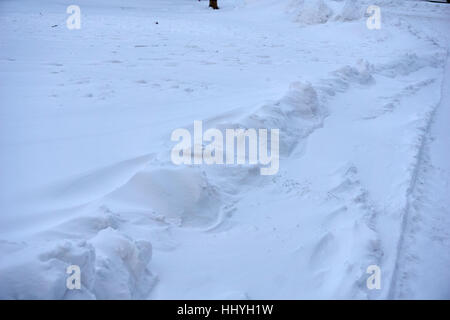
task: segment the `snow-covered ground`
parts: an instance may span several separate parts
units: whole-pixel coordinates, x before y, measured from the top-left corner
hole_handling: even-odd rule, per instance
[[[450,59],[450,5],[416,0],[219,0],[220,10],[208,10],[208,1],[184,0],[0,0],[0,299],[138,298],[143,299],[250,299],[347,298],[351,299],[450,298]],[[280,128],[280,164],[278,174],[261,176],[258,165],[207,165],[175,166],[171,160],[171,133],[178,128],[192,128],[194,120],[202,120],[205,128]],[[81,266],[81,291],[66,288],[66,269],[70,264]],[[66,28],[67,6],[74,4],[81,8],[81,30]],[[370,290],[366,285],[368,266],[380,266],[382,288]],[[370,4],[381,8],[381,29],[370,30],[366,24]]]

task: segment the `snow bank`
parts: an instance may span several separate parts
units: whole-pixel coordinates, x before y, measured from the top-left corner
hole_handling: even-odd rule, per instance
[[[90,299],[95,298],[93,294],[95,274],[95,250],[92,245],[84,241],[75,241],[65,240],[58,243],[45,242],[37,244],[2,242],[0,245],[0,251],[3,253],[8,252],[8,259],[2,259],[0,266],[0,298],[5,299],[70,299],[72,295],[66,287],[66,280],[68,276],[65,269],[70,265],[76,264],[81,268],[83,275],[81,278],[82,288],[72,292],[79,298]]]
[[[305,137],[321,124],[322,116],[320,110],[320,106],[316,90],[310,83],[293,82],[284,97],[273,103],[265,105],[243,119],[241,123],[248,128],[280,128],[282,137],[280,140],[280,155],[286,155],[290,154],[301,138]]]
[[[152,247],[149,241],[141,240],[134,241],[125,235],[111,228],[103,229],[96,237],[94,237],[91,241],[97,251],[95,287],[93,291],[98,299],[125,299],[142,298],[147,296],[153,286],[154,281],[154,277],[147,267],[152,255]]]
[[[382,64],[376,67],[376,72],[388,77],[394,78],[398,76],[406,76],[423,68],[428,67],[436,68],[439,67],[443,67],[445,62],[445,57],[441,54],[424,55],[420,56],[414,53],[406,53],[398,57],[393,61],[388,63]]]
[[[322,0],[316,0],[318,1],[310,0],[296,0],[291,3],[290,6],[297,14],[296,21],[308,25],[319,24],[326,23],[330,18],[333,14],[333,12],[329,6]]]
[[[111,6],[103,0],[101,6],[83,1],[82,10],[100,19],[86,19],[81,30],[66,33],[60,5],[55,11],[32,16],[29,6],[16,6],[23,14],[4,13],[5,41],[1,64],[6,69],[3,94],[14,108],[5,107],[2,147],[7,158],[4,193],[16,185],[31,183],[33,197],[21,197],[9,208],[24,203],[29,210],[2,211],[0,245],[0,299],[221,298],[225,299],[308,298],[384,298],[389,287],[406,190],[419,165],[416,160],[430,115],[424,112],[438,99],[439,70],[429,68],[440,65],[441,58],[432,54],[440,42],[412,29],[416,23],[439,20],[431,16],[402,11],[402,23],[396,24],[395,11],[383,13],[383,30],[369,31],[361,17],[368,1],[294,0],[290,6],[294,20],[308,27],[300,28],[285,16],[285,1],[232,1],[216,12],[208,10],[206,1],[131,1],[128,7]],[[282,164],[276,176],[262,178],[256,166],[247,165],[174,167],[168,159],[170,130],[203,118],[214,128],[280,128]],[[368,292],[365,286],[367,265],[377,264],[383,268],[383,292]],[[73,263],[81,267],[81,291],[66,289],[66,268]],[[373,4],[384,3],[399,7],[407,1],[375,0]],[[22,42],[36,48],[31,59],[28,50],[20,50]],[[25,69],[43,80],[32,84]],[[50,41],[48,46],[38,46],[43,36]],[[405,258],[412,252],[405,241]],[[398,268],[400,278],[410,269]],[[366,60],[353,65],[355,57],[362,57]],[[391,105],[389,114],[379,112]],[[42,101],[31,109],[31,101]],[[292,82],[301,77],[310,81]]]
[[[206,177],[201,171],[186,167],[181,168],[153,169],[140,171],[125,184],[110,194],[105,200],[109,208],[117,212],[153,212],[167,222],[181,226],[204,226],[213,223],[217,220],[221,202],[220,197],[214,186],[209,183]]]
[[[358,0],[335,1],[325,0],[293,0],[288,6],[288,12],[291,12],[294,16],[294,21],[307,25],[323,24],[332,21],[336,21],[347,22],[357,20],[363,17],[365,13],[362,2]]]
[[[335,293],[337,297],[367,298],[372,294],[378,294],[365,291],[366,280],[364,276],[367,266],[374,264],[379,265],[384,254],[377,234],[373,227],[376,212],[371,202],[367,191],[361,183],[357,167],[351,163],[346,163],[335,172],[331,180],[332,186],[327,193],[327,203],[335,205],[335,210],[329,213],[324,220],[328,230],[314,246],[311,255],[310,266],[316,274],[319,274],[330,283],[335,282],[340,291]],[[324,270],[330,271],[325,274]]]
[[[223,130],[226,128],[279,128],[281,136],[280,143],[280,155],[286,156],[291,153],[301,140],[305,139],[312,131],[321,126],[324,119],[327,113],[323,105],[329,97],[333,96],[338,92],[342,92],[348,89],[351,84],[372,85],[375,81],[372,75],[374,67],[365,61],[361,60],[354,66],[347,65],[338,69],[331,73],[331,77],[322,80],[316,85],[306,82],[294,82],[290,84],[289,88],[284,96],[278,100],[264,105],[243,117],[232,122],[222,122],[215,126]]]
[[[347,0],[344,5],[342,9],[335,19],[341,21],[345,22],[346,21],[352,21],[357,20],[363,17],[364,15],[364,9],[361,3],[357,0]]]
[[[108,227],[97,234],[94,238],[87,240],[34,241],[33,243],[1,241],[0,246],[1,255],[8,255],[8,259],[2,259],[0,266],[0,299],[122,299],[143,298],[147,296],[156,279],[148,269],[148,265],[151,259],[152,249],[150,242],[143,240],[133,240],[118,231]],[[71,265],[76,265],[80,267],[81,273],[81,290],[69,290],[66,285],[68,275],[65,270]]]

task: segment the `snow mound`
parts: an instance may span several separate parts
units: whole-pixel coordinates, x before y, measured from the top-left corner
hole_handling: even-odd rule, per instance
[[[94,289],[95,294],[98,299],[137,299],[146,297],[149,293],[153,285],[155,278],[147,267],[152,255],[152,247],[149,241],[139,240],[135,241],[115,230],[111,228],[103,229],[96,237],[91,240],[97,251],[95,288]]]
[[[312,1],[314,0],[298,0],[291,3],[291,7],[295,8],[298,13],[297,14],[296,21],[307,25],[321,24],[325,23],[332,17],[333,13],[332,9],[322,0]]]
[[[350,21],[358,20],[364,16],[364,9],[362,5],[356,0],[347,0],[344,5],[342,9],[340,14],[336,16],[336,20],[345,22]]]
[[[377,233],[373,229],[373,222],[376,212],[372,204],[367,191],[361,183],[357,167],[350,162],[340,167],[334,174],[331,180],[331,185],[324,202],[337,208],[326,215],[325,221],[328,231],[315,241],[310,259],[310,267],[316,276],[329,283],[335,282],[339,291],[337,297],[368,298],[367,291],[359,289],[365,287],[365,273],[367,266],[374,264],[378,265],[383,254]],[[342,265],[339,261],[346,261]]]
[[[333,73],[337,78],[344,82],[349,83],[356,83],[362,85],[366,85],[371,84],[375,81],[371,73],[371,66],[366,63],[362,62],[356,67],[348,66],[348,65],[341,68],[337,70]]]
[[[32,244],[8,242],[4,241],[0,242],[0,253],[8,254],[11,259],[3,260],[0,264],[0,299],[141,299],[146,297],[153,286],[156,278],[151,273],[148,268],[152,253],[152,247],[149,241],[141,240],[134,240],[109,227],[102,230],[92,239],[85,240],[36,241]],[[66,273],[67,268],[73,264],[80,268],[81,289],[71,290],[67,288],[66,280],[71,275]]]
[[[406,76],[421,69],[426,67],[430,67],[435,68],[443,66],[445,61],[445,57],[440,54],[436,54],[425,56],[418,56],[414,53],[408,53],[400,56],[392,62],[384,64],[377,66],[376,71],[382,75],[392,78],[399,76]]]
[[[321,126],[327,112],[323,106],[328,98],[335,95],[338,92],[342,92],[348,89],[351,84],[364,85],[372,85],[375,81],[372,75],[374,67],[365,61],[361,60],[354,66],[347,65],[331,73],[331,77],[320,81],[317,86],[307,82],[293,82],[284,96],[279,100],[266,104],[240,119],[233,122],[222,122],[216,126],[223,131],[227,128],[252,128],[259,129],[261,128],[280,129],[280,156],[289,156],[298,144],[317,128]]]
[[[188,167],[183,167],[179,168],[175,168],[143,170],[139,172],[134,176],[125,184],[107,196],[105,199],[107,206],[115,212],[144,212],[155,213],[168,223],[184,226],[204,226],[212,223],[216,221],[220,210],[220,197],[214,186],[209,183],[206,177],[201,171]]]
[[[366,62],[367,61],[359,60],[356,66],[352,66],[348,65],[342,67],[332,72],[332,78],[321,80],[318,87],[323,94],[324,97],[334,96],[337,92],[343,92],[347,90],[351,84],[364,85],[370,85],[376,82],[373,76],[373,66]]]
[[[293,82],[284,97],[277,101],[263,106],[242,120],[243,126],[249,128],[279,128],[281,137],[280,140],[280,155],[289,155],[295,147],[301,138],[308,136],[315,128],[321,124],[322,118],[318,96],[314,87],[310,83]]]

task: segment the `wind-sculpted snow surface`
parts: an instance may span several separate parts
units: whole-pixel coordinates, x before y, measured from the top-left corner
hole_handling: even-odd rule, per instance
[[[45,1],[46,10],[39,17],[28,14],[22,3],[1,2],[0,26],[5,28],[5,40],[0,45],[0,78],[8,86],[0,90],[6,104],[0,110],[5,123],[0,134],[0,163],[4,169],[0,198],[0,299],[253,299],[344,298],[363,299],[448,297],[448,270],[434,266],[435,280],[424,271],[435,262],[441,266],[449,261],[445,183],[437,178],[440,172],[448,181],[447,154],[439,153],[443,124],[431,126],[437,114],[445,114],[444,73],[449,45],[443,33],[449,8],[417,1],[374,1],[382,10],[382,29],[370,30],[366,25],[368,0],[222,1],[220,10],[208,10],[206,1],[132,1],[126,8],[115,2],[79,2],[83,12],[88,12],[80,30],[64,30],[65,8]],[[194,120],[203,122],[203,129],[280,129],[279,169],[275,175],[260,175],[261,164],[211,164],[175,165],[171,160],[171,132],[178,128],[192,129]],[[81,289],[68,288],[66,268],[74,265],[81,269]],[[371,290],[367,285],[369,265],[381,269],[381,288]],[[23,76],[27,68],[40,77]],[[37,46],[43,36],[49,46]]]
[[[305,24],[316,24],[325,23],[329,20],[333,13],[332,9],[329,8],[323,0],[313,1],[303,0],[299,0],[292,4],[293,6],[298,7],[298,15],[296,21]]]

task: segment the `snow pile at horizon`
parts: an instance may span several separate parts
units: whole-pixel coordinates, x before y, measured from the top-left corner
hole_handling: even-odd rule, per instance
[[[361,19],[365,14],[363,7],[367,2],[360,0],[292,0],[288,7],[288,12],[295,14],[294,22],[295,21],[305,25],[323,24],[331,20],[334,20],[346,22]]]

